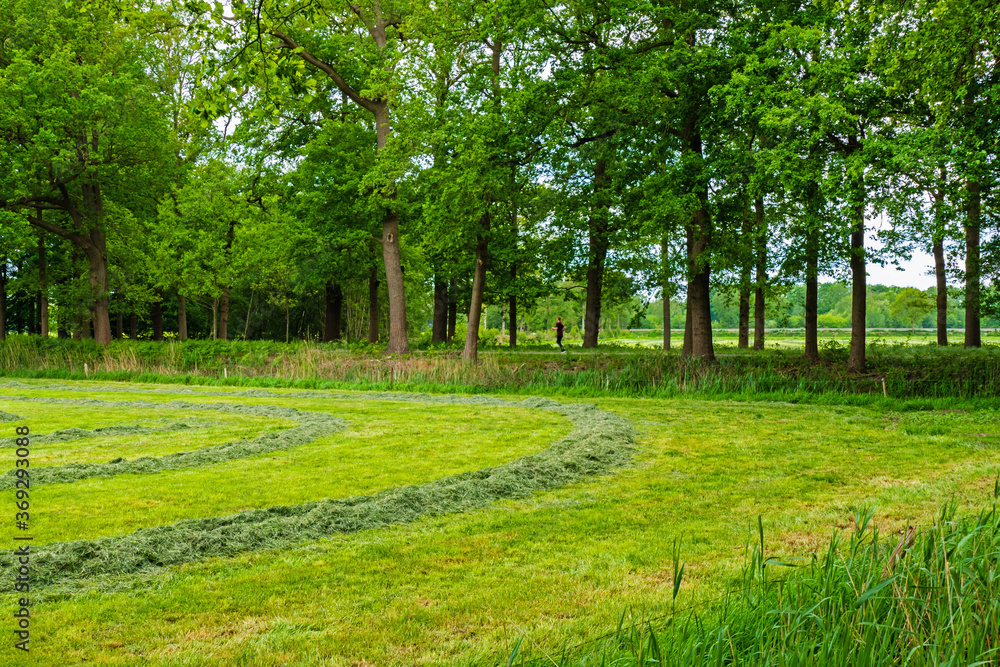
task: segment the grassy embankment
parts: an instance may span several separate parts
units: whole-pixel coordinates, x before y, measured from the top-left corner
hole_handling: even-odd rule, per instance
[[[817,625],[863,635],[871,616],[850,613],[857,598],[884,580],[878,562],[895,536],[869,557],[853,546],[840,552],[852,566],[830,570],[836,597],[806,584],[762,587],[740,569],[747,562],[756,573],[760,552],[784,562],[826,554],[830,531],[857,529],[855,517],[868,517],[886,536],[912,525],[928,528],[945,499],[978,508],[993,489],[1000,432],[992,401],[969,398],[961,409],[933,410],[936,399],[887,400],[865,394],[863,405],[721,400],[702,384],[702,393],[669,401],[609,396],[590,401],[629,420],[638,430],[636,464],[619,472],[460,514],[433,516],[403,525],[341,534],[291,547],[202,560],[140,575],[98,577],[69,586],[39,587],[34,615],[37,664],[332,664],[505,664],[509,656],[578,665],[605,655],[620,664],[634,664],[656,647],[703,647],[766,654],[806,647],[805,628]],[[39,543],[120,534],[177,520],[426,482],[450,472],[476,469],[541,449],[570,430],[559,415],[510,408],[387,402],[356,393],[359,400],[273,396],[199,397],[196,387],[176,396],[136,384],[129,400],[231,402],[324,411],[349,421],[349,430],[287,451],[154,475],[91,479],[39,488],[32,498]],[[67,428],[191,423],[191,430],[135,434],[39,444],[32,450],[40,465],[168,453],[213,441],[285,428],[281,420],[196,411],[147,413],[10,400],[17,396],[123,399],[123,393],[0,387],[0,410],[29,418],[37,434]],[[972,573],[994,559],[952,551],[951,573]],[[581,391],[598,394],[597,372],[624,374],[611,355],[594,355],[611,367],[558,373],[593,373]],[[866,598],[885,607],[884,595],[911,578],[923,593],[932,590],[910,573]],[[913,548],[915,566],[935,564],[935,552]],[[242,384],[277,384],[274,376],[234,379]],[[703,626],[677,630],[696,610]],[[973,595],[958,614],[981,613]],[[676,600],[672,597],[680,563],[686,565]],[[761,573],[773,582],[774,561]],[[754,590],[775,601],[761,606]],[[757,516],[763,516],[763,537],[757,537]],[[299,377],[298,384],[333,381]],[[707,642],[712,631],[727,641]]]
[[[870,397],[955,399],[1000,397],[1000,349],[993,347],[976,350],[882,344],[876,339],[868,348],[869,369],[864,375],[845,372],[847,348],[838,344],[824,347],[819,364],[805,363],[799,350],[720,352],[717,365],[681,358],[677,353],[610,346],[591,350],[574,349],[568,354],[556,354],[546,348],[531,347],[512,352],[504,348],[484,348],[477,366],[465,364],[450,350],[420,351],[402,358],[387,357],[376,348],[297,343],[200,341],[158,343],[146,342],[120,342],[103,349],[88,341],[64,341],[20,336],[0,344],[0,373],[11,377],[148,381],[241,386],[279,386],[478,393],[508,393],[574,396],[721,397],[768,397],[792,400],[870,401]]]

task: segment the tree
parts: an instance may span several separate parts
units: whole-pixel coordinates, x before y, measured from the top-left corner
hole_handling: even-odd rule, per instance
[[[911,330],[915,330],[915,324],[933,311],[935,306],[926,293],[914,288],[905,288],[898,293],[890,307],[890,314],[894,318],[909,322],[911,326]]]
[[[0,30],[5,36],[0,65],[0,133],[5,140],[0,151],[0,206],[19,213],[35,227],[68,240],[87,258],[90,290],[88,301],[96,342],[107,345],[111,340],[108,300],[108,230],[120,222],[107,206],[108,199],[128,203],[156,192],[155,181],[161,180],[171,142],[161,107],[142,63],[154,57],[134,27],[120,18],[118,4],[97,0],[85,3],[50,0],[14,0],[0,9]]]
[[[905,47],[897,61],[896,74],[930,104],[939,127],[946,128],[955,136],[955,176],[964,183],[962,207],[964,211],[965,263],[964,269],[965,347],[981,347],[981,264],[980,249],[983,226],[983,192],[995,187],[997,176],[996,157],[1000,148],[995,124],[997,95],[1000,90],[1000,71],[996,66],[1000,48],[995,36],[1000,7],[988,0],[920,0],[906,6],[897,16],[896,29],[889,37]]]
[[[238,3],[231,6],[236,15],[227,16],[218,2],[212,16],[218,29],[208,39],[225,41],[229,46],[217,89],[202,109],[209,118],[230,103],[232,86],[258,85],[266,108],[260,115],[273,113],[290,98],[311,99],[319,85],[313,74],[328,78],[342,95],[371,115],[374,121],[378,163],[365,182],[371,193],[380,200],[383,208],[381,243],[389,305],[389,353],[408,352],[406,301],[400,250],[400,218],[396,200],[396,182],[401,170],[400,156],[407,153],[405,142],[393,142],[394,110],[400,87],[397,72],[403,49],[405,16],[403,5],[379,0],[298,5],[277,0],[258,3]]]

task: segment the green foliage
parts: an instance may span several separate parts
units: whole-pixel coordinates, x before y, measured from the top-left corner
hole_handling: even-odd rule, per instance
[[[912,288],[907,288],[900,291],[890,306],[892,316],[909,322],[914,329],[917,322],[921,320],[934,309],[934,304],[926,293]]]

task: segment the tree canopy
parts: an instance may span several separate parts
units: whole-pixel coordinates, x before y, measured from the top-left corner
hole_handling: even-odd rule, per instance
[[[103,345],[124,335],[240,337],[364,339],[404,354],[417,339],[440,344],[464,332],[464,357],[472,361],[489,311],[500,315],[511,346],[555,300],[577,312],[584,346],[594,346],[627,305],[637,323],[653,300],[663,305],[662,322],[683,316],[683,354],[712,360],[720,297],[735,305],[740,346],[762,347],[772,307],[796,293],[806,332],[806,357],[816,359],[819,318],[841,318],[853,328],[849,369],[863,371],[871,263],[895,262],[920,248],[935,256],[936,295],[902,291],[888,310],[911,327],[936,307],[940,343],[947,343],[949,285],[964,311],[965,346],[980,346],[980,320],[995,310],[1000,249],[997,231],[999,10],[991,3],[948,0],[833,2],[679,0],[426,2],[262,0],[256,3],[12,0],[0,8],[0,240],[0,329],[60,334],[94,338]],[[851,287],[843,316],[821,304],[821,276],[835,277]]]

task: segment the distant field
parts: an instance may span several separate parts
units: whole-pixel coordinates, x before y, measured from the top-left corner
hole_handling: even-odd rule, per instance
[[[868,329],[866,336],[866,345],[909,345],[916,346],[937,344],[936,329]],[[784,349],[805,348],[804,330],[799,328],[766,329],[765,342],[767,349]],[[637,332],[630,336],[601,338],[601,343],[649,347],[662,347],[662,332]],[[819,346],[834,344],[845,346],[850,344],[851,329],[819,329]],[[734,329],[715,329],[713,333],[713,341],[717,347],[736,347],[738,340],[738,331]],[[1000,329],[982,330],[983,344],[1000,344]],[[963,340],[963,329],[953,329],[948,331],[949,345],[961,345]],[[683,330],[672,330],[672,345],[681,345],[683,341]],[[750,345],[753,345],[753,331],[750,335]]]

